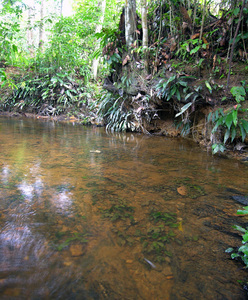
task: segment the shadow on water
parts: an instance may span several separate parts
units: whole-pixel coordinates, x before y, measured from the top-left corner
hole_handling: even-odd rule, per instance
[[[238,281],[247,277],[242,265],[231,260],[229,254],[225,253],[225,248],[240,246],[241,238],[232,226],[236,224],[244,225],[247,220],[236,216],[236,211],[243,206],[232,199],[234,193],[248,195],[247,166],[235,161],[222,159],[202,151],[198,146],[187,141],[134,134],[107,134],[104,129],[83,127],[78,125],[2,118],[0,122],[0,264],[0,299],[191,299],[245,299],[245,293]]]

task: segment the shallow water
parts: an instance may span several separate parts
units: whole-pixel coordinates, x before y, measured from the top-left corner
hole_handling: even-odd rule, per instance
[[[135,134],[107,134],[103,128],[90,128],[77,125],[40,121],[0,118],[0,299],[176,299],[245,299],[246,295],[238,281],[248,276],[240,263],[230,260],[230,254],[225,253],[225,248],[240,246],[241,236],[231,227],[235,224],[243,225],[248,220],[236,216],[236,211],[243,206],[230,199],[232,195],[239,194],[247,195],[248,189],[248,167],[237,161],[215,157],[188,141]]]

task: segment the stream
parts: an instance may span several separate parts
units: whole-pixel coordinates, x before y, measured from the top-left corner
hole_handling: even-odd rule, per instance
[[[17,119],[2,117],[0,123],[0,299],[23,299],[28,300],[49,299],[146,299],[163,300],[192,299],[246,299],[246,293],[239,281],[247,280],[247,272],[239,261],[233,261],[225,250],[230,247],[241,246],[241,235],[232,225],[246,226],[248,218],[236,216],[236,211],[244,206],[234,200],[233,196],[248,195],[248,166],[242,162],[212,155],[191,141],[139,134],[106,132],[104,128],[88,127],[72,123],[59,123],[43,120]]]

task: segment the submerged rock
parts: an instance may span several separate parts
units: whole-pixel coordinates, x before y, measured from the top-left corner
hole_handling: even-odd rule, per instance
[[[78,256],[82,256],[85,252],[85,248],[84,246],[80,244],[75,244],[77,245],[71,245],[69,251],[70,249],[71,256],[77,257]]]
[[[243,205],[248,206],[248,196],[237,195],[233,195],[232,197],[231,195],[231,199],[232,199],[239,203]]]

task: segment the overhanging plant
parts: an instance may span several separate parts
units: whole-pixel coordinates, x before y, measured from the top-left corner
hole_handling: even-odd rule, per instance
[[[245,101],[247,94],[245,87],[245,83],[243,81],[243,86],[238,87],[236,86],[231,88],[230,92],[231,92],[236,102],[237,103],[225,111],[221,108],[219,108],[215,111],[209,113],[208,118],[208,122],[213,122],[214,126],[212,130],[212,135],[214,136],[218,130],[222,130],[224,134],[223,141],[219,143],[214,143],[212,146],[212,150],[214,154],[218,152],[222,152],[226,150],[225,146],[229,140],[232,142],[237,138],[241,137],[243,143],[248,133],[248,122],[246,117],[248,109],[242,107],[242,102]]]
[[[248,268],[248,227],[244,228],[238,225],[236,225],[232,227],[242,233],[242,244],[236,251],[235,249],[231,247],[225,250],[226,253],[231,253],[231,258],[233,259],[240,258],[243,262],[245,264],[245,268]],[[243,210],[239,210],[237,211],[237,215],[248,215],[248,206],[244,207],[243,206]]]

